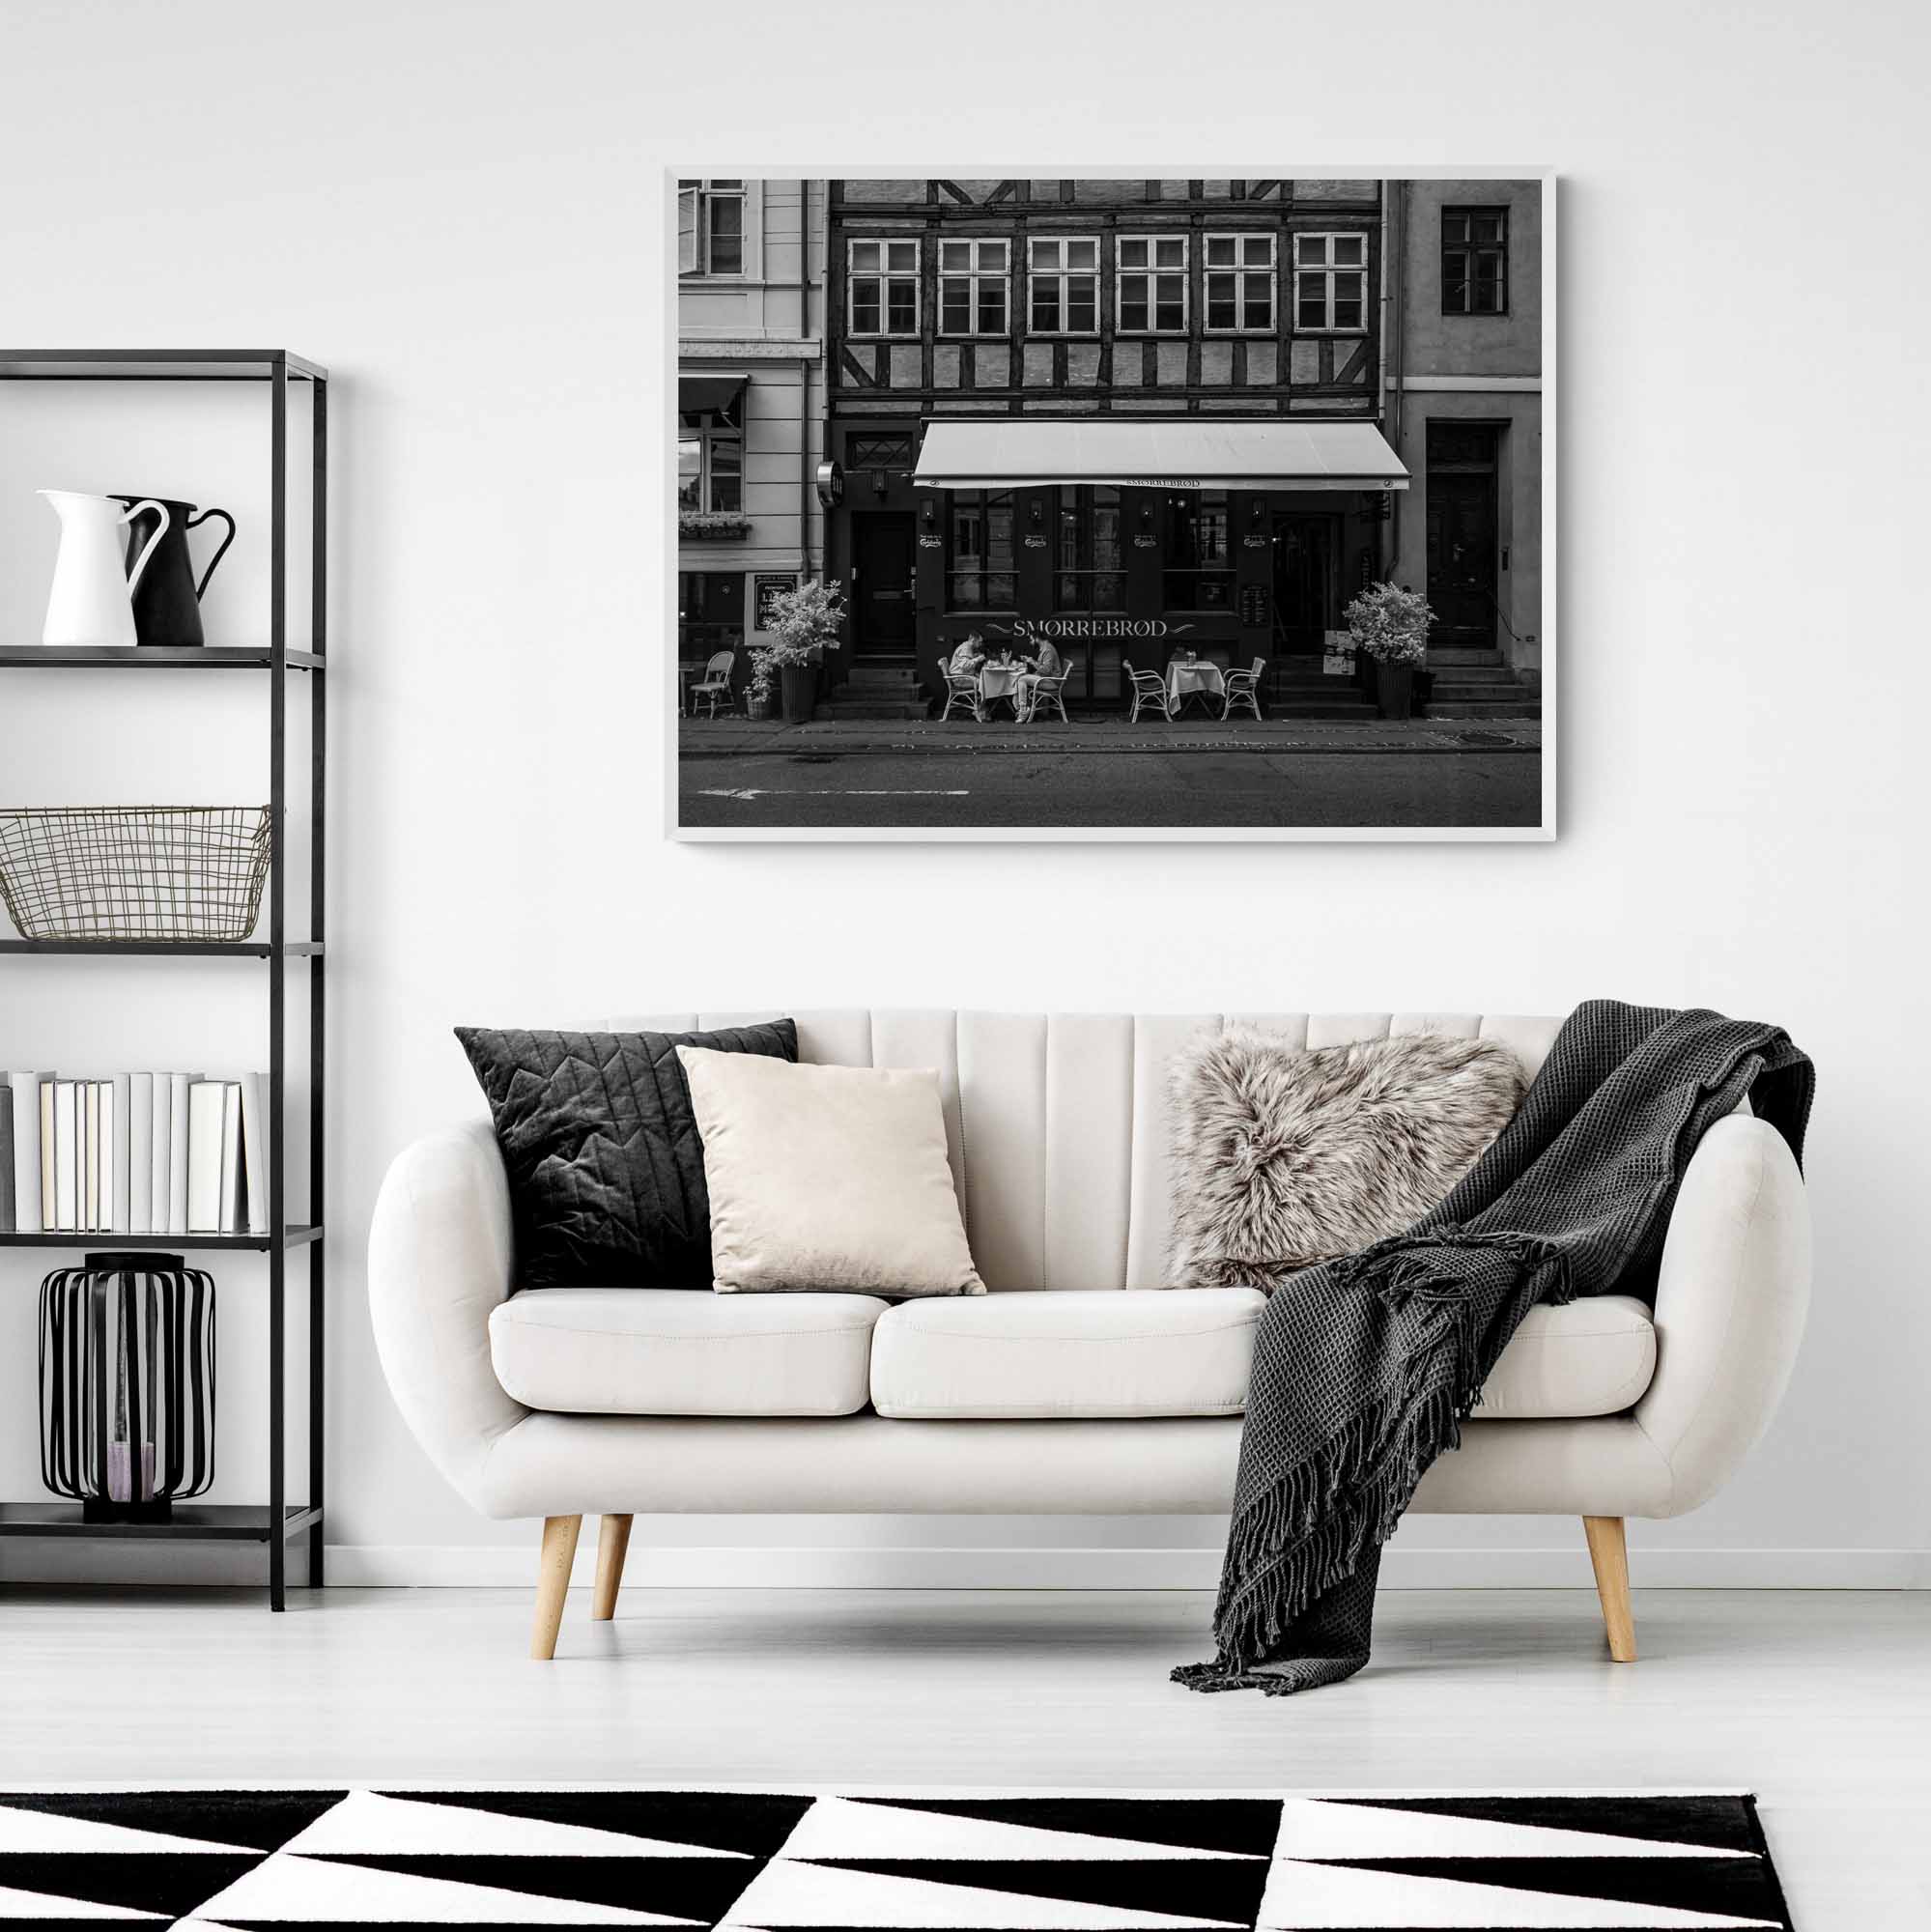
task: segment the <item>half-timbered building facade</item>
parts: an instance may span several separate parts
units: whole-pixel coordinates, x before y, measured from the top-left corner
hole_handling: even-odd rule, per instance
[[[1407,473],[1380,435],[1386,316],[1386,208],[1380,183],[1349,180],[876,180],[831,181],[826,195],[827,450],[838,470],[826,534],[826,573],[849,581],[854,668],[913,668],[927,684],[957,639],[970,632],[1021,645],[1049,635],[1072,664],[1072,698],[1117,704],[1128,661],[1154,670],[1180,648],[1236,663],[1269,659],[1274,682],[1319,678],[1319,657],[1351,592],[1388,568],[1389,500]]]

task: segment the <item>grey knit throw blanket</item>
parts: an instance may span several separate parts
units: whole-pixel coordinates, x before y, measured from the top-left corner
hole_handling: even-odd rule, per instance
[[[1255,1689],[1281,1695],[1339,1681],[1361,1669],[1369,1655],[1379,1551],[1434,1459],[1455,1445],[1486,1378],[1528,1309],[1614,1291],[1652,1298],[1663,1236],[1685,1169],[1704,1131],[1745,1099],[1782,1133],[1800,1161],[1813,1089],[1812,1065],[1780,1029],[1702,1010],[1677,1011],[1598,1000],[1579,1007],[1563,1026],[1515,1119],[1445,1200],[1406,1233],[1292,1276],[1274,1292],[1258,1329],[1231,1532],[1214,1620],[1217,1658],[1172,1673],[1195,1690]]]

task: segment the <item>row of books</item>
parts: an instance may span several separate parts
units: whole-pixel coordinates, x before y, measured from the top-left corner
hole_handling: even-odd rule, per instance
[[[48,1073],[0,1073],[0,1232],[164,1235],[269,1233],[269,1193],[264,1109],[268,1078],[252,1071],[228,1080],[188,1073],[123,1073],[100,1079],[71,1079]]]

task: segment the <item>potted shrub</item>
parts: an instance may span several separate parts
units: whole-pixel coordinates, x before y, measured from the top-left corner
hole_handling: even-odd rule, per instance
[[[1411,716],[1415,669],[1425,662],[1428,632],[1434,615],[1423,594],[1388,582],[1369,585],[1349,604],[1345,614],[1352,641],[1375,665],[1377,707],[1383,718],[1405,720]]]
[[[781,695],[782,716],[787,723],[809,722],[812,714],[819,663],[826,648],[836,648],[846,615],[840,582],[810,579],[770,600],[766,641],[750,646],[753,686],[762,678],[768,692],[774,673]]]
[[[753,668],[746,692],[747,716],[753,721],[767,721],[773,716],[774,693],[771,669],[758,665],[758,653],[752,651]]]

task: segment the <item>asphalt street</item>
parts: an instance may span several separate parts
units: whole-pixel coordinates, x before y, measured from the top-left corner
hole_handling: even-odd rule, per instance
[[[894,826],[926,828],[1097,827],[1534,827],[1540,820],[1541,758],[1535,753],[1465,751],[1453,753],[1241,752],[1121,752],[1101,755],[843,753],[829,751],[685,758],[680,768],[681,824],[693,828],[829,828]]]

